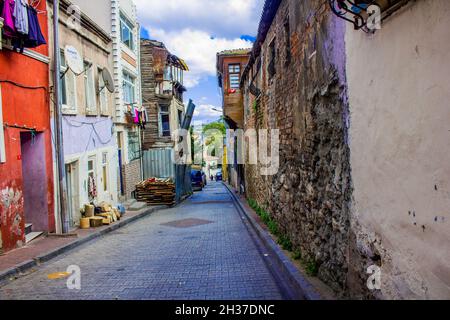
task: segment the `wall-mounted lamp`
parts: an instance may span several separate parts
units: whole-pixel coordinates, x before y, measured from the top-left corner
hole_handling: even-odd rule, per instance
[[[356,30],[362,30],[366,32],[372,32],[380,28],[381,21],[385,19],[410,0],[328,0],[333,13],[339,17],[353,24]]]

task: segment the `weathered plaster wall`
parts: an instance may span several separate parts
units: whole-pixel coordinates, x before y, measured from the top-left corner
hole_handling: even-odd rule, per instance
[[[45,170],[47,174],[44,181],[46,193],[41,201],[46,203],[48,211],[42,213],[48,220],[48,229],[43,231],[54,231],[55,225],[53,214],[53,177],[49,103],[48,95],[49,89],[49,79],[48,64],[42,61],[3,48],[0,52],[0,80],[9,80],[23,85],[35,87],[43,87],[36,90],[21,88],[10,83],[1,83],[0,87],[2,100],[1,105],[3,112],[3,122],[8,124],[31,127],[36,127],[37,131],[41,132],[44,140]],[[22,130],[8,127],[0,130],[4,130],[5,140],[6,162],[0,164],[0,226],[2,241],[0,241],[4,251],[8,251],[24,244],[25,240],[24,228],[25,224],[23,190],[23,176],[27,172],[22,172],[21,149],[21,143],[20,134]],[[44,36],[48,41],[47,14],[40,14],[38,18]],[[48,45],[43,45],[33,51],[38,53],[45,61],[48,54]],[[38,9],[45,11],[46,3],[42,1]]]
[[[351,264],[355,274],[363,274],[368,265],[375,264],[382,266],[382,289],[374,294],[380,298],[414,299],[450,298],[450,218],[449,214],[450,170],[448,163],[450,152],[449,136],[450,94],[448,79],[450,72],[450,2],[446,0],[424,0],[412,2],[387,20],[373,36],[352,30],[351,24],[347,26],[346,39],[347,68],[351,117],[350,144],[354,197],[352,223],[352,238],[357,242],[351,250]],[[354,282],[363,283],[359,278],[350,278],[350,287],[355,289],[355,295],[368,296],[363,287],[354,286]]]

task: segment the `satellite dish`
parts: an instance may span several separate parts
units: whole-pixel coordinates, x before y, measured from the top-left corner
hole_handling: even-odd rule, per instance
[[[99,90],[101,91],[105,88],[111,93],[113,93],[115,89],[114,86],[114,82],[112,77],[111,74],[107,68],[103,68],[101,77],[102,76],[104,84],[104,87]]]
[[[70,70],[76,75],[80,75],[85,71],[84,69],[84,65],[83,60],[77,50],[77,49],[72,46],[67,45],[69,46],[66,46],[64,52],[67,65]]]

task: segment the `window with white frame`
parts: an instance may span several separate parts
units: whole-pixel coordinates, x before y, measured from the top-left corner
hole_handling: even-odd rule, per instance
[[[135,89],[135,85],[136,79],[132,75],[127,72],[123,71],[123,81],[122,85],[123,91],[123,99],[124,103],[130,105],[135,103],[136,102]]]
[[[62,77],[60,81],[60,89],[61,101],[63,110],[73,112],[77,112],[76,97],[76,77],[74,73],[68,68],[65,57],[64,50],[61,50],[60,53],[61,69]]]
[[[229,67],[229,73],[230,89],[239,89],[240,87],[240,64],[230,64]]]
[[[108,104],[107,89],[106,89],[104,80],[102,74],[103,70],[102,68],[98,68],[98,77],[99,103],[100,111],[102,115],[107,115],[108,113]]]
[[[88,62],[89,61],[84,61],[84,65],[85,73],[84,71],[85,95],[85,100],[86,110],[90,112],[95,112],[96,110],[96,96],[95,91],[94,72],[94,68],[92,67],[92,63]]]
[[[130,49],[134,51],[135,46],[134,43],[134,27],[132,23],[122,14],[120,16],[121,40],[123,44],[127,46]]]
[[[159,120],[160,136],[165,137],[169,137],[171,136],[170,123],[170,117],[169,106],[160,105],[159,110]]]
[[[103,191],[106,192],[108,191],[108,183],[109,179],[108,168],[108,153],[106,152],[102,154],[102,175]]]

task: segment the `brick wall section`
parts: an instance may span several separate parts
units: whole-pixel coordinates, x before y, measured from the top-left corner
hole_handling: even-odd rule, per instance
[[[138,160],[131,161],[129,164],[123,165],[124,184],[124,188],[126,199],[130,199],[133,191],[135,191],[136,187],[136,186],[140,181],[141,183],[141,166],[139,158]]]
[[[273,176],[260,176],[260,165],[246,165],[247,194],[249,198],[255,199],[276,219],[282,232],[289,236],[296,250],[300,250],[304,259],[313,261],[319,268],[319,277],[340,293],[346,289],[351,188],[349,157],[349,148],[346,142],[347,133],[346,118],[347,111],[345,77],[339,71],[340,66],[334,64],[334,55],[345,55],[342,37],[334,38],[330,30],[335,27],[335,18],[324,1],[314,0],[303,1],[283,0],[262,47],[262,66],[257,78],[257,85],[262,91],[259,107],[254,107],[254,98],[247,88],[244,95],[246,128],[267,128],[280,130],[280,170]],[[268,81],[269,47],[274,38],[277,50],[276,75]],[[291,51],[290,64],[286,63],[287,56],[286,17],[289,17]],[[250,77],[256,72],[257,61]],[[249,85],[248,78],[245,87]]]

